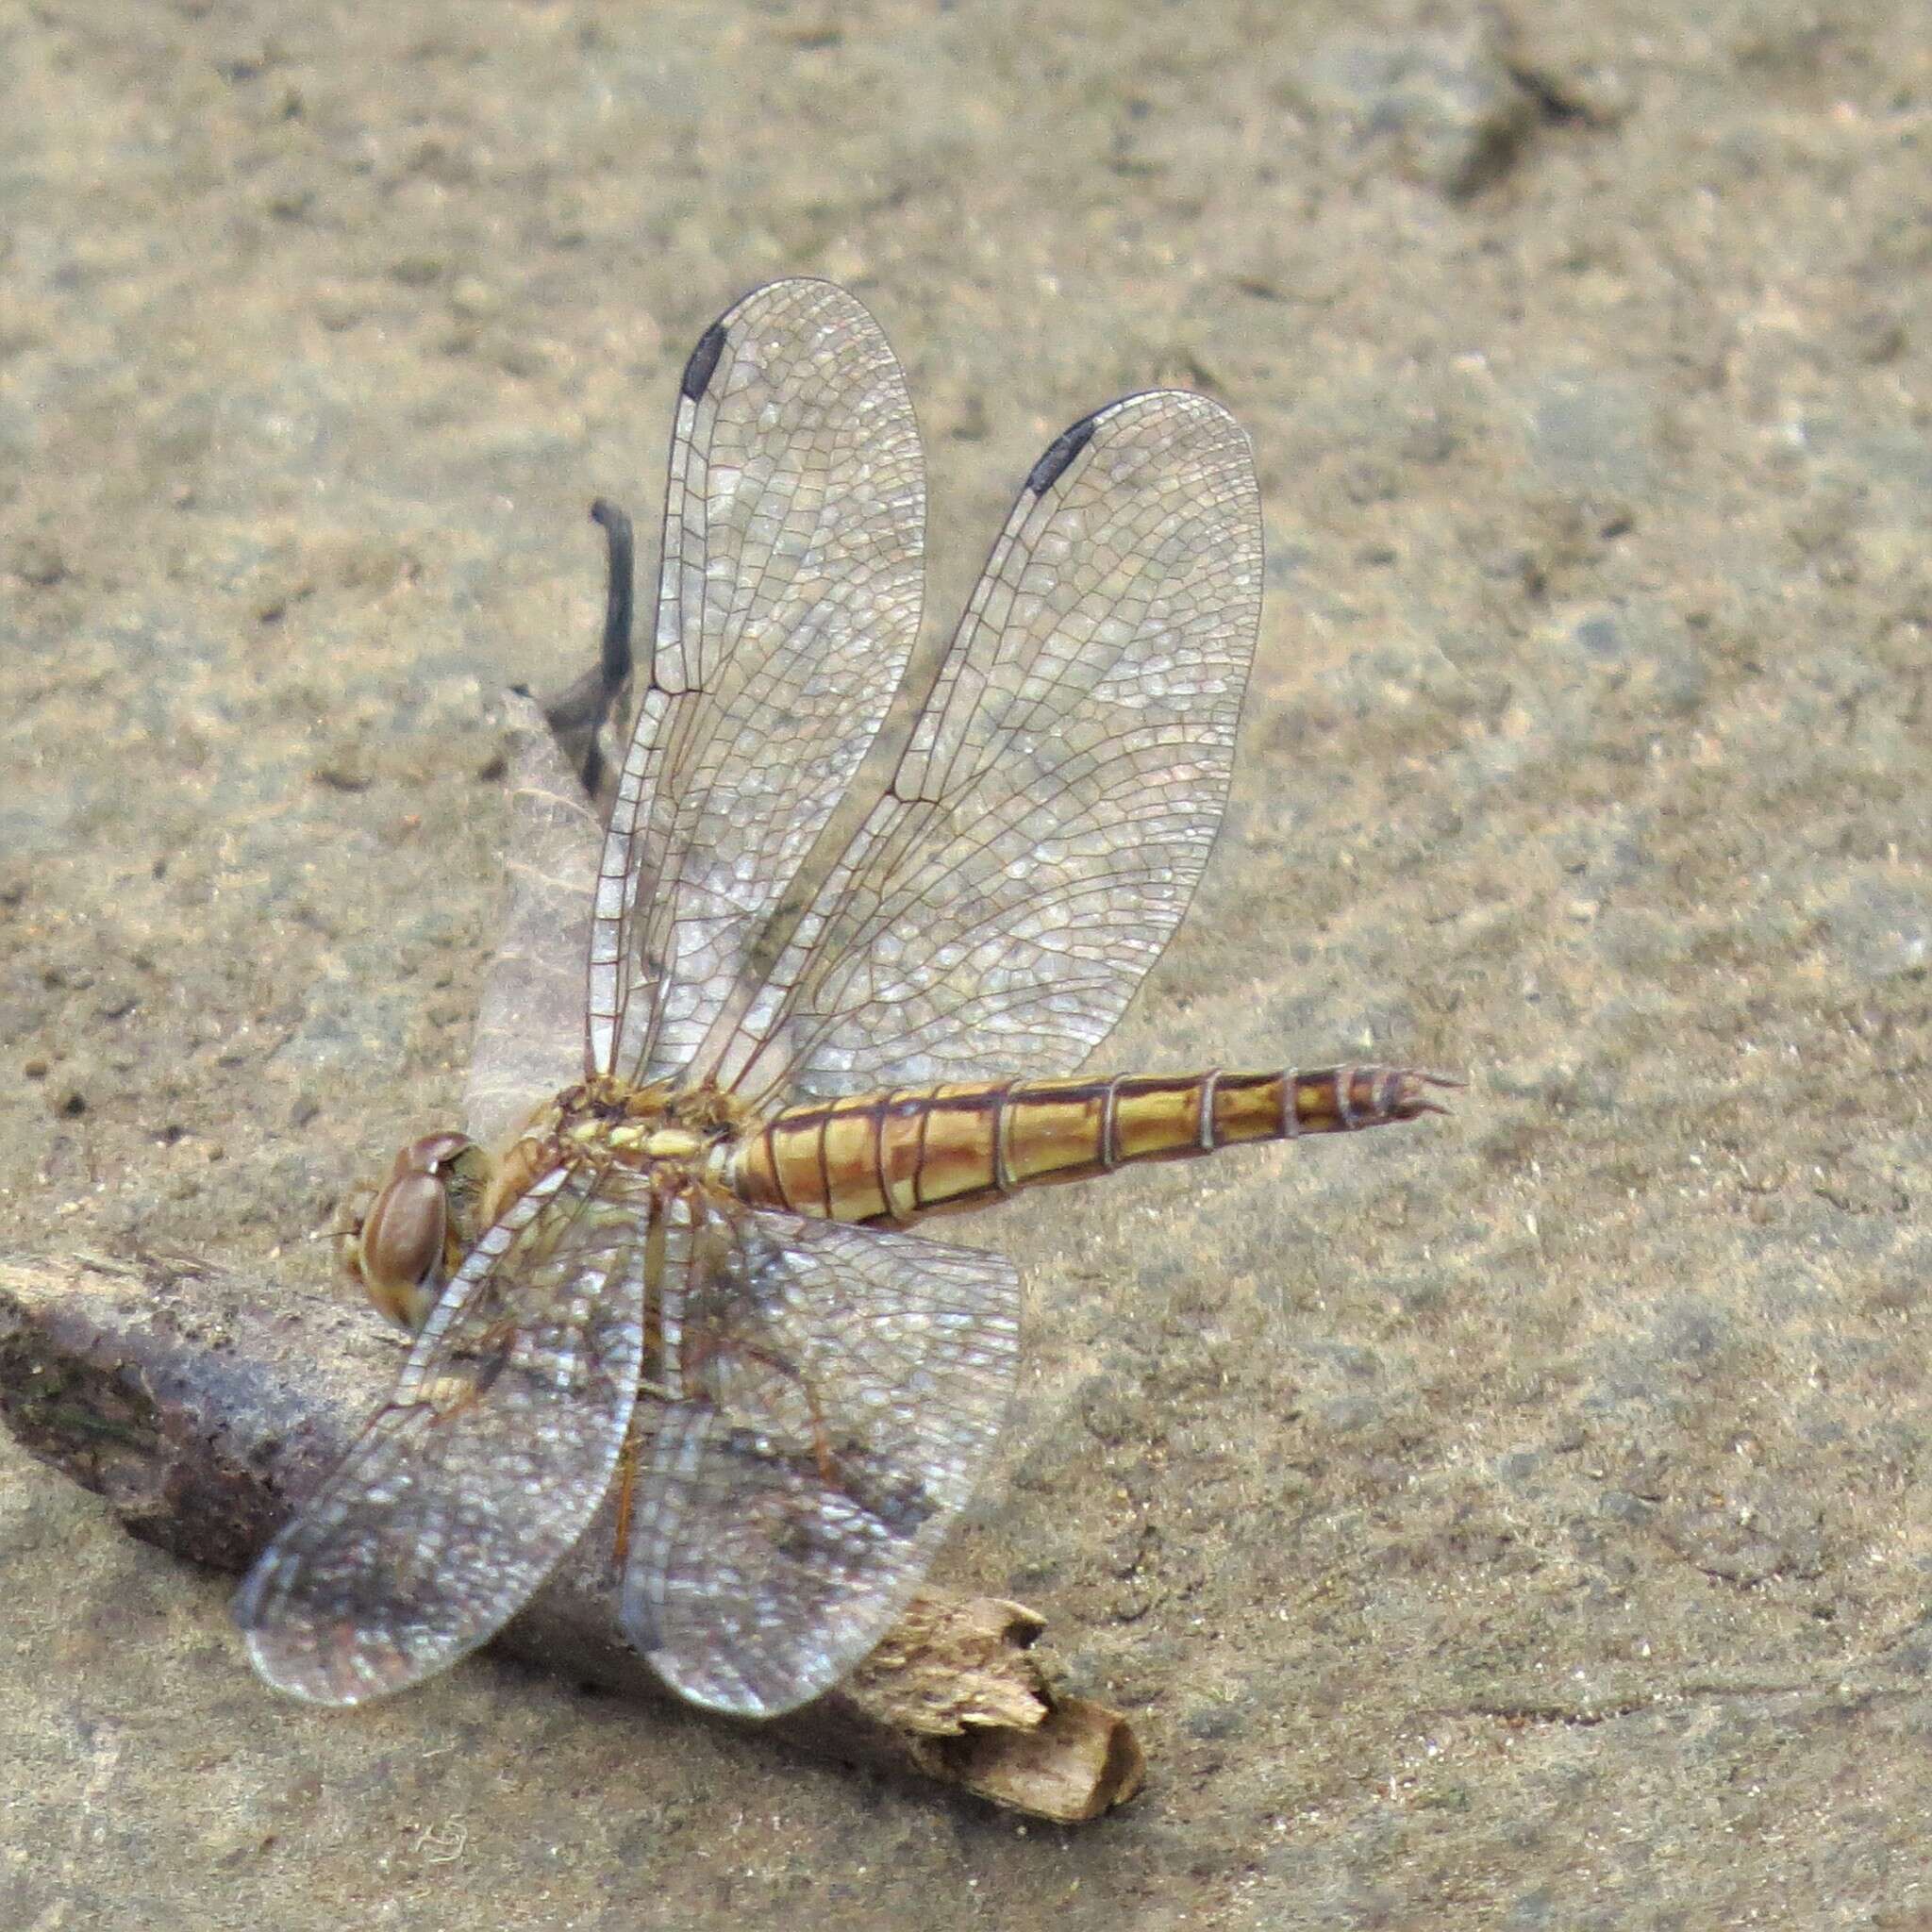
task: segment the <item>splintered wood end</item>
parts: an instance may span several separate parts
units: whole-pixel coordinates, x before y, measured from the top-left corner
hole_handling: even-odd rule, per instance
[[[1046,1620],[1021,1605],[996,1598],[916,1598],[893,1630],[846,1684],[847,1693],[913,1741],[913,1757],[923,1771],[1007,1807],[1064,1824],[1089,1821],[1135,1796],[1144,1780],[1144,1757],[1124,1717],[1087,1699],[1056,1697],[1033,1651]]]
[[[1004,1726],[966,1731],[957,1738],[935,1741],[929,1748],[947,1774],[968,1790],[1008,1807],[1065,1824],[1087,1822],[1133,1798],[1143,1786],[1145,1757],[1126,1720],[1119,1713],[1090,1700],[1070,1697],[1052,1703],[1041,1722],[1028,1730]]]

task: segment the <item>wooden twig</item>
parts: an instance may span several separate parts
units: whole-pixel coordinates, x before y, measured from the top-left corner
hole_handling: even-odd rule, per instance
[[[0,1257],[0,1412],[24,1447],[106,1499],[129,1533],[182,1557],[240,1572],[327,1471],[392,1380],[400,1358],[376,1323],[355,1306],[192,1262]],[[1124,1718],[1087,1700],[1055,1696],[1031,1649],[1043,1621],[1011,1602],[929,1594],[918,1598],[870,1657],[839,1688],[791,1716],[751,1728],[815,1755],[939,1781],[1028,1814],[1068,1823],[1095,1818],[1140,1789],[1144,1760]],[[550,1583],[497,1640],[509,1652],[572,1677],[658,1703],[671,1696],[618,1633],[609,1521],[600,1518]]]

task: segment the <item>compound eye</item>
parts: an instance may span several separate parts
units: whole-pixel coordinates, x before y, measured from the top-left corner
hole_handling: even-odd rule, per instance
[[[398,1179],[410,1173],[434,1174],[442,1168],[456,1163],[475,1149],[475,1143],[459,1132],[446,1130],[421,1137],[398,1150],[391,1168],[391,1179]]]
[[[436,1174],[413,1166],[398,1172],[377,1197],[362,1224],[355,1261],[370,1300],[384,1316],[413,1332],[419,1331],[444,1287],[448,1212],[444,1183]]]

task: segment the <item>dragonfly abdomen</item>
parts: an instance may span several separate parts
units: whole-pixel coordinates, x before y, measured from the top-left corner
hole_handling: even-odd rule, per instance
[[[1406,1069],[1359,1064],[1309,1071],[1228,1072],[957,1084],[878,1091],[784,1109],[739,1146],[730,1174],[734,1190],[748,1202],[846,1222],[904,1224],[927,1214],[980,1207],[1027,1187],[1081,1179],[1136,1162],[1185,1158],[1236,1144],[1377,1125],[1441,1109],[1427,1095],[1434,1077]]]

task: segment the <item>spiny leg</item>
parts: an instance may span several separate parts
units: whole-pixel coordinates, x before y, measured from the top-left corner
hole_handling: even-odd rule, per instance
[[[607,600],[599,660],[555,700],[543,706],[545,719],[567,759],[578,771],[587,795],[602,805],[614,763],[605,745],[606,731],[620,735],[625,724],[623,697],[633,672],[634,546],[631,522],[625,510],[601,497],[591,505],[591,516],[605,531],[607,549]]]

